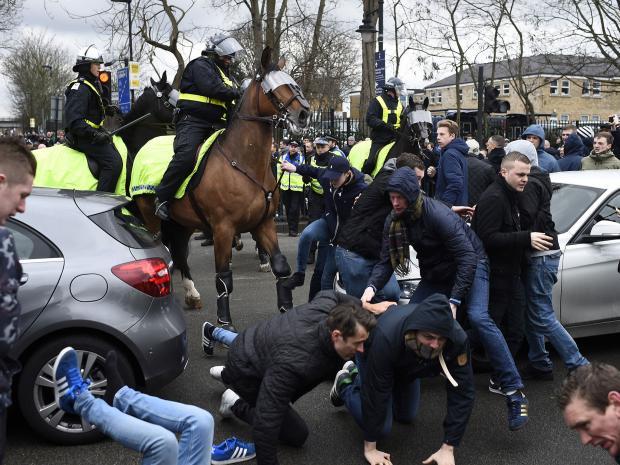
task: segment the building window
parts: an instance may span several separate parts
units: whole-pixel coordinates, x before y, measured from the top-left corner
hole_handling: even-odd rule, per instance
[[[510,93],[510,84],[508,83],[503,83],[502,87],[502,91],[503,95],[509,95]]]
[[[478,98],[478,93],[476,85],[474,85],[473,88],[472,94],[472,98],[473,100],[477,100]]]
[[[589,122],[589,116],[587,115],[581,115],[580,117],[580,121],[581,123],[585,123]]]
[[[583,81],[582,91],[582,95],[585,96],[589,96],[590,94],[590,81],[588,80],[584,80],[586,81]]]
[[[561,91],[561,95],[568,96],[570,95],[570,81],[568,80],[562,80]]]
[[[441,91],[437,91],[436,94],[436,102],[437,104],[441,104],[442,102],[442,93]]]
[[[433,105],[435,104],[435,93],[436,92],[432,91],[430,93],[430,104]]]
[[[461,87],[459,87],[459,102],[462,102],[463,100],[463,88]]]
[[[560,117],[560,122],[563,123],[568,123],[569,121],[569,115],[567,114],[562,114]]]
[[[591,121],[596,123],[600,122],[600,116],[598,115],[592,115],[592,117]]]
[[[600,96],[601,94],[601,83],[602,82],[594,80],[596,81],[592,81],[592,95],[595,96]]]
[[[557,80],[554,80],[550,81],[550,95],[558,95],[558,82]]]

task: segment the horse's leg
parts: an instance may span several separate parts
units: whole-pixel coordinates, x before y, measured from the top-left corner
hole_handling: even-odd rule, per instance
[[[269,254],[272,271],[276,278],[276,286],[278,306],[278,310],[283,313],[293,307],[292,290],[282,286],[282,282],[290,275],[291,269],[285,257],[281,252],[279,248],[275,224],[272,218],[268,218],[261,223],[252,233],[256,240],[260,248],[261,247]]]
[[[235,233],[234,228],[229,224],[216,224],[213,229],[214,237],[214,248],[216,275],[217,307],[217,320],[219,325],[226,329],[237,332],[232,323],[229,305],[229,296],[233,290],[233,276],[230,267],[230,262],[232,254],[231,244]]]
[[[255,244],[256,253],[259,259],[259,272],[271,272],[271,267],[269,261],[269,255],[266,251],[258,242],[258,240],[253,235],[252,238],[255,241],[256,245]]]
[[[187,308],[192,309],[199,309],[202,307],[201,298],[193,282],[188,264],[189,240],[194,229],[186,228],[173,221],[162,221],[162,239],[169,247],[175,268],[181,272],[182,282],[185,292],[185,303]]]
[[[244,245],[243,240],[242,242],[241,235],[239,234],[235,234],[233,238],[232,248],[233,246],[237,251],[241,251],[243,249]]]

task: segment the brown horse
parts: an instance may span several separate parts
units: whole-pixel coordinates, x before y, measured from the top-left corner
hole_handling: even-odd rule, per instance
[[[295,133],[308,125],[309,105],[295,81],[281,70],[286,62],[282,59],[276,64],[270,64],[271,50],[266,47],[261,58],[261,68],[248,86],[226,131],[212,146],[204,172],[197,186],[182,198],[172,203],[170,210],[173,221],[162,223],[162,236],[169,235],[169,246],[175,266],[181,271],[186,292],[193,288],[187,265],[187,242],[193,230],[202,229],[208,224],[213,228],[216,272],[217,310],[218,323],[233,329],[229,306],[229,296],[233,289],[232,273],[230,269],[231,243],[235,234],[249,231],[259,245],[269,254],[272,270],[275,275],[279,310],[285,311],[292,306],[292,293],[281,286],[281,281],[290,274],[290,268],[279,248],[274,217],[279,200],[279,189],[270,167],[273,124],[278,121],[288,123],[289,130]],[[158,228],[158,221],[154,216],[153,197],[136,199],[144,219],[150,229]]]

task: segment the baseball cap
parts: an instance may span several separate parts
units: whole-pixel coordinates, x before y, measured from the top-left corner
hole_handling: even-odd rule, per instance
[[[330,161],[329,165],[325,171],[323,176],[327,177],[330,181],[338,179],[341,175],[345,173],[351,169],[349,161],[346,157],[338,156],[333,156]]]
[[[290,141],[289,144],[290,146],[294,146],[299,147],[300,145],[298,141],[294,140]]]
[[[314,142],[315,146],[316,144],[323,145],[328,145],[328,141],[324,137],[320,136],[315,138]]]

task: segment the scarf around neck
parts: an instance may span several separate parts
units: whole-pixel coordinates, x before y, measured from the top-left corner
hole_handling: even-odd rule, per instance
[[[391,222],[389,230],[389,247],[390,259],[393,270],[400,274],[405,274],[409,273],[410,258],[409,251],[410,242],[407,233],[407,229],[406,220],[415,221],[421,217],[423,204],[423,196],[420,192],[415,201],[411,203],[403,213],[398,216],[393,210],[391,213]]]

